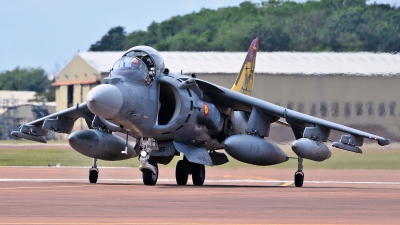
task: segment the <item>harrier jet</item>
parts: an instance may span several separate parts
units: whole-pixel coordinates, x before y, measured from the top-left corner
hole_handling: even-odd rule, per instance
[[[276,123],[291,127],[295,138],[291,146],[298,158],[298,168],[294,176],[295,186],[301,187],[304,181],[303,158],[315,161],[323,161],[330,158],[331,152],[326,144],[331,130],[336,130],[344,133],[338,142],[333,142],[333,147],[357,153],[362,152],[359,146],[363,145],[364,138],[374,140],[381,146],[388,145],[390,140],[382,137],[298,112],[252,97],[254,78],[254,71],[259,40],[257,37],[251,43],[241,70],[232,88],[228,89],[197,78],[194,73],[190,76],[171,72],[164,64],[164,60],[156,50],[147,46],[137,46],[128,50],[113,66],[108,77],[104,78],[101,84],[93,88],[86,97],[86,102],[23,125],[17,131],[11,132],[14,136],[40,142],[46,143],[44,136],[50,131],[70,134],[68,140],[72,148],[84,155],[93,158],[93,164],[89,172],[89,181],[96,184],[98,177],[97,159],[114,161],[138,157],[144,185],[155,185],[158,178],[158,163],[167,164],[177,155],[183,154],[183,159],[178,161],[176,167],[176,181],[178,185],[186,185],[190,174],[194,185],[202,185],[205,179],[205,165],[212,166],[227,163],[228,159],[225,153],[242,162],[262,166],[273,165],[285,162],[290,158],[279,146],[264,138],[269,136],[271,124]],[[71,133],[74,123],[79,118],[84,118],[89,129]],[[134,146],[128,143],[128,135],[137,139]],[[125,139],[112,133],[122,132]]]

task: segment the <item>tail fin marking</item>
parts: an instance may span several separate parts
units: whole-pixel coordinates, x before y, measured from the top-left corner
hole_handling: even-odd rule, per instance
[[[254,70],[256,62],[256,56],[259,44],[259,38],[255,38],[250,44],[246,58],[238,75],[236,81],[232,87],[231,90],[245,94],[251,96],[252,94],[253,88],[254,74]]]

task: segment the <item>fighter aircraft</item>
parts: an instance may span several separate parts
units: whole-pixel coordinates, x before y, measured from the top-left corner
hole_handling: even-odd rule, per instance
[[[203,185],[205,178],[205,165],[212,166],[227,163],[228,159],[222,150],[234,158],[242,162],[262,166],[278,164],[286,161],[290,158],[281,148],[267,139],[272,123],[278,123],[292,128],[295,139],[291,146],[298,158],[298,168],[294,176],[295,186],[301,187],[304,181],[303,158],[316,161],[323,161],[331,157],[331,151],[326,145],[331,129],[345,133],[338,142],[333,142],[333,147],[357,153],[362,152],[359,146],[363,145],[364,138],[375,140],[381,146],[388,145],[390,140],[382,137],[298,112],[252,97],[255,63],[260,39],[256,38],[251,42],[245,61],[231,90],[196,78],[195,73],[190,76],[172,72],[164,66],[164,61],[159,52],[148,46],[137,46],[130,49],[114,64],[108,77],[104,78],[101,84],[93,88],[87,95],[86,102],[23,125],[17,131],[11,132],[14,136],[40,142],[46,143],[44,136],[50,131],[70,134],[68,138],[71,147],[82,154],[93,158],[93,164],[89,172],[89,180],[92,184],[97,182],[99,171],[97,167],[97,159],[114,161],[139,157],[144,185],[155,185],[158,178],[158,163],[167,164],[177,155],[183,154],[183,159],[178,161],[176,167],[176,181],[178,185],[186,185],[190,174],[194,185]],[[79,118],[84,118],[89,129],[71,133],[74,123]],[[128,135],[136,138],[135,147],[128,142]],[[120,132],[127,136],[124,140],[112,132]]]

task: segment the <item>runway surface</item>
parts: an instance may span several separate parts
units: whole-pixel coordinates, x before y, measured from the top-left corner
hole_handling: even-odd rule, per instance
[[[99,180],[97,184],[88,184],[88,168],[52,167],[0,167],[0,224],[263,224],[270,223],[281,224],[285,223],[298,224],[400,224],[400,171],[390,170],[305,170],[305,187],[297,188],[292,185],[294,170],[281,170],[265,168],[257,169],[228,169],[206,168],[206,181],[204,186],[193,186],[190,179],[187,186],[179,186],[175,185],[174,168],[160,167],[159,181],[156,186],[143,186],[138,168],[100,168]]]

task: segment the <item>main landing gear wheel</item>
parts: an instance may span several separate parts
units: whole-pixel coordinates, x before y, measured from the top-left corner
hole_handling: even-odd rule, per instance
[[[176,170],[175,173],[176,177],[176,181],[178,185],[186,185],[188,180],[188,175],[191,174],[192,176],[192,180],[194,185],[197,186],[203,185],[205,178],[205,169],[204,165],[195,163],[188,161],[186,157],[183,157],[183,160],[179,160],[176,166]]]
[[[155,167],[156,172],[155,174],[149,169],[142,169],[142,175],[143,183],[146,185],[155,185],[157,183],[158,175],[158,167],[157,163],[150,160],[147,162],[149,163]]]
[[[89,182],[92,183],[97,183],[99,170],[96,168],[92,167],[89,171]]]
[[[176,177],[176,181],[178,185],[186,185],[188,180],[188,173],[185,167],[185,162],[183,160],[179,160],[176,166],[176,170],[175,173]]]
[[[295,181],[295,186],[297,187],[301,187],[303,186],[304,178],[304,173],[302,172],[298,172],[300,171],[296,172],[294,177]]]
[[[198,186],[203,185],[205,178],[205,169],[204,165],[200,164],[197,164],[193,163],[192,166],[191,171],[192,169],[192,180],[194,185]]]

